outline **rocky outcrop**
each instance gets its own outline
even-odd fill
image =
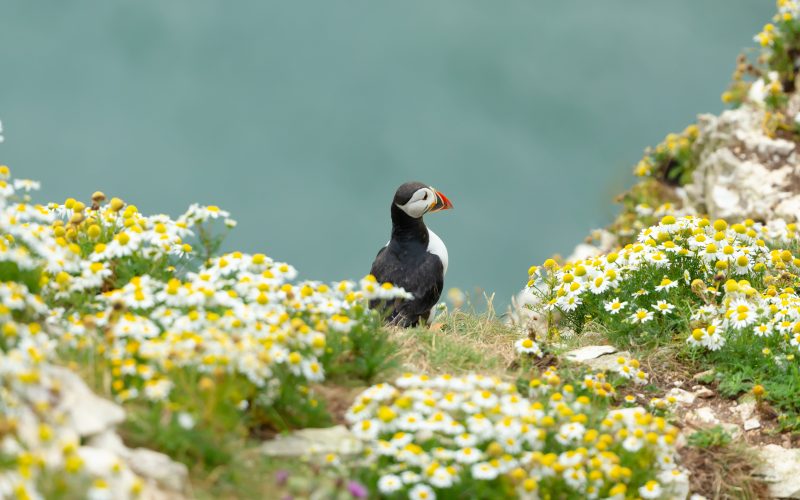
[[[45,373],[57,382],[58,395],[56,402],[55,410],[64,413],[68,420],[68,424],[81,437],[86,437],[101,433],[123,422],[125,418],[125,412],[119,405],[99,397],[93,393],[78,375],[65,368],[51,365],[45,368]]]
[[[698,119],[699,134],[695,147],[698,161],[691,183],[685,186],[686,201],[701,212],[706,212],[710,217],[737,220],[751,219],[765,221],[781,218],[791,222],[800,217],[800,159],[797,154],[795,142],[777,137],[771,137],[765,130],[766,111],[760,105],[751,103],[718,115],[701,115]]]
[[[62,450],[63,443],[71,442],[77,447],[75,452],[81,461],[81,470],[91,478],[104,478],[110,498],[120,499],[133,498],[152,500],[177,500],[186,498],[188,486],[188,470],[185,465],[174,461],[166,455],[147,449],[129,449],[116,432],[116,426],[124,421],[125,413],[122,407],[93,393],[79,376],[66,368],[53,365],[41,365],[39,383],[20,386],[14,411],[19,445],[42,455],[49,467],[62,468],[65,459]],[[57,439],[42,437],[42,420],[35,408],[44,405],[52,409],[50,415],[59,426],[52,431]],[[0,476],[0,497],[8,484],[14,484],[14,474]]]
[[[762,477],[769,487],[770,495],[775,498],[785,498],[800,499],[800,449],[789,449],[773,444],[768,444],[755,449],[761,462],[755,473]]]

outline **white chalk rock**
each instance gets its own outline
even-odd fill
[[[724,111],[720,116],[701,115],[698,120],[699,135],[695,146],[698,157],[698,164],[693,174],[692,182],[685,187],[687,202],[706,212],[713,218],[725,218],[729,220],[742,220],[748,218],[766,220],[781,218],[791,221],[797,220],[800,214],[800,166],[793,142],[767,136],[763,129],[764,109],[753,105],[745,105],[733,110]]]
[[[573,362],[581,363],[592,360],[604,355],[616,353],[617,349],[609,345],[589,345],[591,346],[586,346],[567,352],[564,357]]]
[[[695,402],[696,398],[696,394],[677,388],[673,388],[667,392],[666,396],[675,398],[676,401],[680,404],[687,406],[691,405]]]
[[[55,411],[62,412],[66,415],[70,426],[82,437],[86,437],[101,433],[114,427],[125,420],[125,412],[120,406],[108,400],[101,398],[93,393],[78,375],[65,368],[51,365],[45,368],[47,375],[59,382],[59,391]]]
[[[769,444],[754,448],[763,463],[755,470],[756,475],[761,476],[768,485],[771,497],[788,498],[800,499],[800,449],[789,449],[773,444]]]
[[[145,478],[153,480],[161,487],[177,492],[181,492],[185,490],[188,480],[188,470],[186,465],[174,461],[164,454],[147,449],[141,448],[131,450],[128,459],[128,464],[134,472]]]
[[[268,456],[279,457],[297,457],[333,453],[345,455],[352,455],[361,452],[363,448],[362,442],[344,426],[340,425],[328,428],[312,428],[302,429],[266,442],[261,447],[262,453]]]

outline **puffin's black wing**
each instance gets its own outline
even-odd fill
[[[422,320],[427,321],[431,310],[440,298],[443,288],[444,272],[442,263],[439,257],[427,252],[420,252],[412,257],[406,255],[402,262],[400,257],[388,247],[384,247],[378,253],[372,266],[370,274],[374,275],[379,283],[389,282],[396,286],[401,287],[414,296],[410,300],[399,300],[387,305],[389,314],[387,321],[403,326],[415,326]],[[371,301],[370,307],[380,307],[380,301]]]

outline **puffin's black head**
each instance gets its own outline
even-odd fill
[[[419,182],[408,182],[400,186],[396,192],[393,201],[393,214],[395,211],[395,207],[413,219],[419,219],[426,213],[454,208],[449,199],[442,193],[431,187]]]

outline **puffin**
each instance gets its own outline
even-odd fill
[[[384,308],[387,323],[405,327],[417,326],[421,321],[430,322],[433,317],[433,308],[440,298],[448,265],[448,251],[441,238],[428,228],[422,219],[425,214],[453,208],[453,204],[444,194],[421,182],[407,182],[398,187],[391,204],[392,238],[377,254],[370,271],[379,283],[389,282],[412,294],[412,299],[394,301],[387,304],[380,300],[371,301],[370,308]]]

